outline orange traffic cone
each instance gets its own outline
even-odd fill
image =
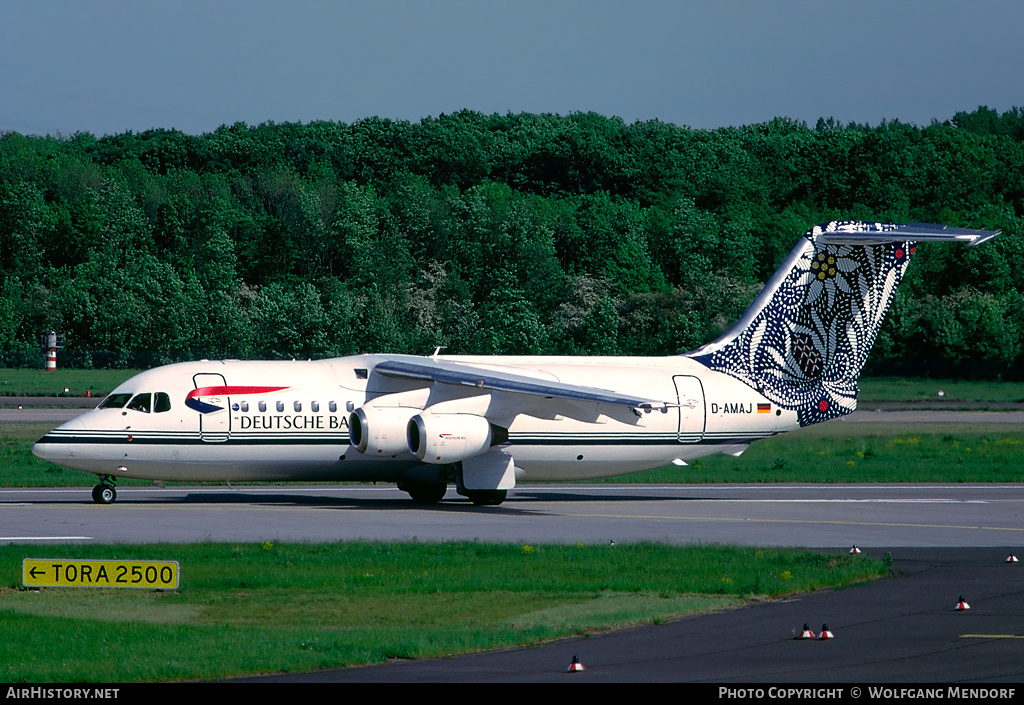
[[[577,655],[574,655],[571,663],[566,672],[581,672],[585,670]]]

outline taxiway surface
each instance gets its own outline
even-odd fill
[[[518,485],[500,507],[476,508],[449,490],[448,499],[435,506],[416,505],[393,486],[358,485],[239,487],[121,487],[114,505],[94,505],[87,488],[0,489],[0,543],[68,541],[117,542],[416,540],[436,541],[467,540],[534,543],[607,543],[613,540],[821,547],[863,546],[962,547],[1024,545],[1024,486],[1012,484],[895,484],[891,485],[753,484],[707,485],[580,484],[576,485]]]

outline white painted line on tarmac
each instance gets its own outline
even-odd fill
[[[87,536],[11,536],[13,537],[0,536],[0,542],[7,541],[48,541],[85,540],[92,540],[93,537]]]

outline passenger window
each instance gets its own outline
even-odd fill
[[[266,402],[261,400],[258,405],[260,413],[261,412],[266,412],[267,409]]]
[[[249,405],[247,401],[243,401],[242,403],[241,401],[241,411],[244,412],[248,412],[249,410]]]
[[[335,401],[330,401],[329,404],[329,411],[333,413],[337,411],[337,405]]]
[[[160,392],[162,393],[156,393],[154,411],[158,413],[168,412],[171,408],[171,403],[169,394]]]
[[[126,408],[144,413],[149,413],[151,409],[152,395],[151,393],[143,393],[136,395],[128,404]]]
[[[295,401],[293,405],[294,411],[297,412],[301,412],[302,410],[302,406],[301,402],[297,401]]]
[[[279,400],[276,404],[276,408],[278,412],[283,412],[284,410],[284,402]]]
[[[100,404],[98,408],[123,408],[132,396],[132,393],[120,393],[107,396]]]
[[[319,412],[319,402],[315,401],[314,401],[312,402],[311,403],[311,411],[314,412]]]

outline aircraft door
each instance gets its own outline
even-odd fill
[[[678,441],[682,443],[695,443],[701,441],[704,434],[706,417],[705,400],[703,387],[699,378],[692,376],[677,375],[672,378],[676,388],[679,404],[679,416]]]
[[[200,408],[199,419],[200,438],[207,442],[223,442],[229,439],[231,427],[231,420],[230,399],[226,392],[226,381],[223,375],[215,373],[200,373],[193,376],[194,383],[197,390],[203,390],[195,398]]]

